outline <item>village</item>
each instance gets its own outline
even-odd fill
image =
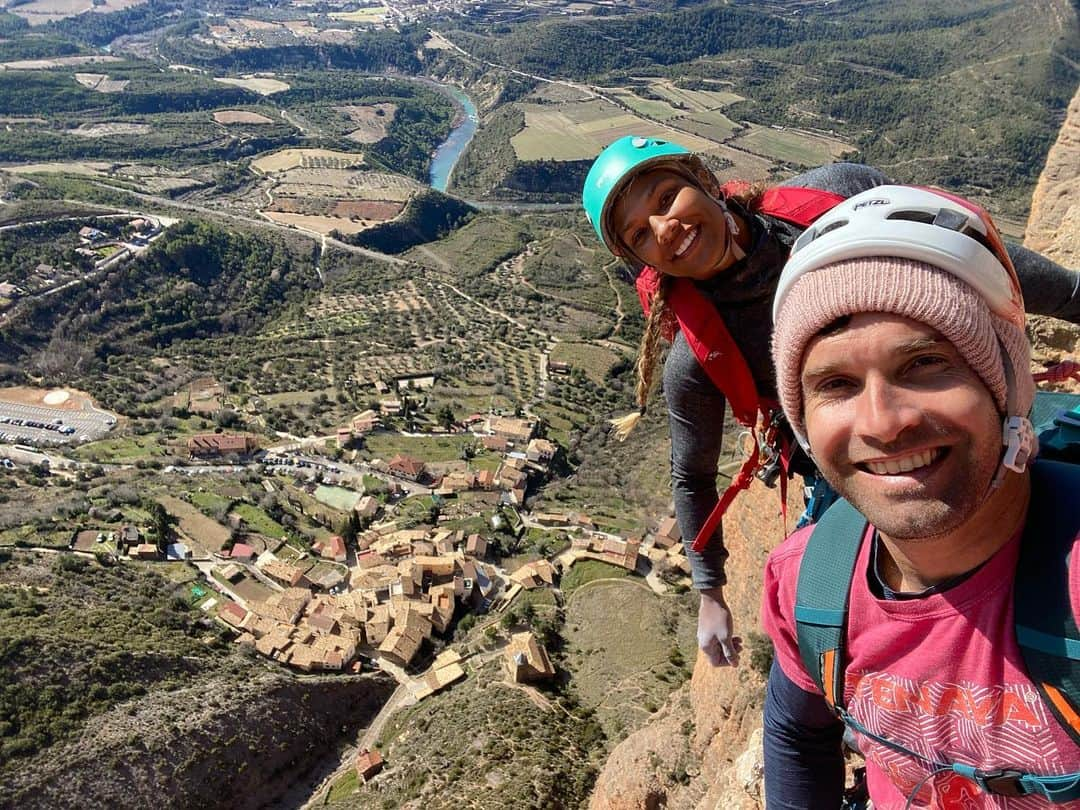
[[[295,543],[250,530],[241,519],[231,519],[232,542],[210,540],[209,519],[179,498],[164,496],[157,499],[175,521],[167,535],[126,524],[109,533],[84,529],[71,538],[73,550],[86,553],[109,549],[118,562],[183,562],[198,569],[199,577],[188,586],[200,609],[229,629],[235,643],[300,674],[382,670],[396,679],[411,702],[420,701],[466,677],[466,660],[475,654],[498,655],[510,683],[532,684],[553,678],[556,672],[542,639],[504,619],[522,592],[559,587],[560,578],[581,560],[595,560],[644,578],[652,589],[663,594],[672,583],[685,585],[690,570],[674,518],[666,517],[647,535],[624,536],[600,530],[584,513],[530,510],[528,495],[549,479],[562,447],[538,435],[538,419],[491,414],[469,416],[453,429],[471,434],[480,450],[498,457],[495,469],[450,468],[402,453],[358,467],[302,454],[295,445],[260,450],[256,436],[224,432],[193,435],[187,439],[188,472],[229,461],[262,465],[264,490],[275,493],[283,477],[317,469],[318,478],[333,477],[334,484],[305,479],[303,487],[314,498],[347,513],[348,535],[333,534],[301,551]],[[491,537],[496,530],[519,535],[531,529],[555,533],[562,541],[546,556],[506,560],[493,552]],[[466,512],[480,503],[493,505],[485,532],[448,528],[455,501],[468,495],[485,499],[461,504]],[[453,644],[455,626],[466,616],[478,627],[512,631],[488,649]],[[385,428],[380,413],[368,409],[335,432],[341,447]],[[400,518],[408,503],[424,498],[442,506],[433,520],[415,525]],[[359,777],[373,776],[382,762],[378,752],[364,749],[355,763]],[[376,495],[363,491],[377,480]],[[387,414],[397,405],[386,401]]]

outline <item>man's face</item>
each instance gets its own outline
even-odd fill
[[[991,394],[953,345],[929,326],[897,315],[866,312],[855,316],[837,331],[820,335],[811,341],[804,356],[801,375],[807,435],[814,458],[828,481],[887,537],[899,540],[929,539],[951,531],[967,521],[985,501],[987,488],[997,469],[1001,450],[1001,419]]]
[[[727,249],[728,231],[723,209],[718,202],[678,173],[662,168],[637,175],[616,203],[611,219],[613,231],[638,258],[659,271],[672,276],[699,279],[708,278],[720,269]]]

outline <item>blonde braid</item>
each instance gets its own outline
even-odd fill
[[[639,407],[637,411],[609,420],[614,428],[615,435],[620,441],[625,440],[645,414],[648,400],[653,385],[655,373],[661,353],[665,321],[670,317],[666,303],[669,286],[669,277],[661,276],[660,284],[650,303],[650,311],[640,345],[636,363],[637,381],[636,394]]]

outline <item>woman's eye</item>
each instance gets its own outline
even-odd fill
[[[665,210],[671,205],[674,199],[675,195],[674,191],[669,190],[661,194],[660,201],[661,209]]]
[[[644,241],[646,233],[645,229],[639,228],[632,232],[630,242],[631,246],[636,247],[640,246]]]

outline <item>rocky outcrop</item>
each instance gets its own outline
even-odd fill
[[[1066,119],[1055,144],[1050,151],[1044,170],[1034,193],[1025,242],[1028,247],[1039,251],[1066,266],[1080,269],[1080,88],[1069,106]],[[1055,319],[1034,317],[1029,324],[1036,361],[1044,363],[1058,362],[1063,356],[1080,356],[1080,331]]]
[[[760,668],[752,665],[747,651],[738,670],[714,669],[700,655],[690,684],[675,692],[651,723],[627,738],[613,751],[599,777],[590,804],[591,810],[629,810],[661,808],[723,808],[733,810],[756,810],[763,806],[760,709],[764,682]],[[1078,89],[1034,195],[1026,244],[1067,266],[1080,269],[1080,93]],[[782,533],[776,493],[757,484],[737,500],[725,523],[725,533],[731,553],[728,566],[730,584],[726,594],[743,637],[757,627],[763,563]],[[1036,360],[1046,363],[1080,355],[1080,329],[1049,318],[1033,318],[1029,324]],[[792,498],[788,513],[797,514],[796,498]]]

